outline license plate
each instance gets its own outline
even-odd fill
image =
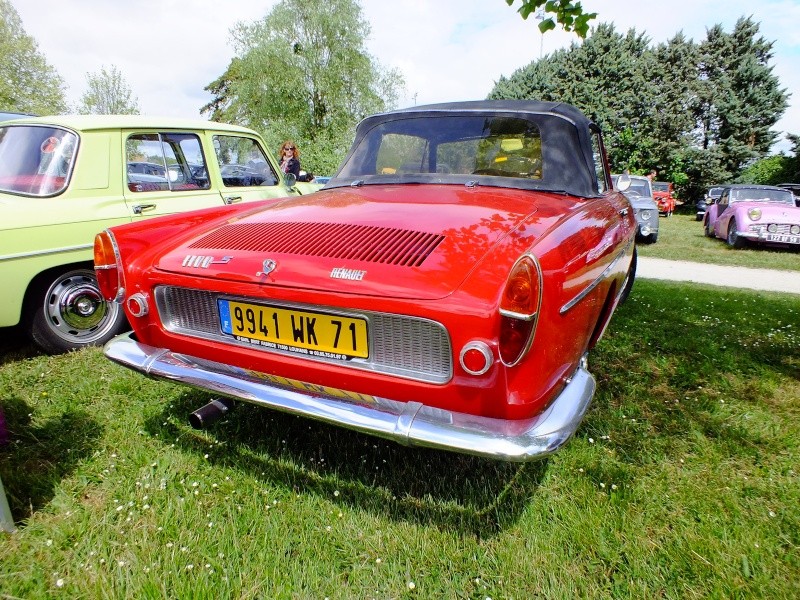
[[[800,244],[800,235],[794,235],[772,234],[767,234],[766,239],[767,241],[774,242],[794,244]]]
[[[365,319],[266,305],[258,305],[219,298],[218,303],[222,331],[240,341],[263,347],[287,351],[310,356],[343,360],[354,358],[369,358],[367,323]]]

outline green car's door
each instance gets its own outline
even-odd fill
[[[223,202],[227,204],[285,197],[299,194],[295,188],[288,188],[283,181],[283,177],[273,159],[256,138],[232,133],[214,133],[211,138],[219,171],[219,181],[211,183],[218,186]]]
[[[206,155],[203,151],[202,132],[158,132],[140,133],[136,132],[123,136],[125,163],[125,201],[131,217],[135,219],[169,214],[222,205],[219,190],[213,187]]]

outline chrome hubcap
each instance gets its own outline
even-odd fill
[[[120,308],[118,305],[109,303],[104,300],[91,271],[79,271],[65,274],[52,284],[46,296],[44,308],[51,331],[63,339],[82,344],[91,343],[105,335],[109,328],[113,327]]]

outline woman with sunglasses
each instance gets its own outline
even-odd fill
[[[293,173],[298,179],[300,175],[300,167],[299,152],[295,144],[291,140],[287,140],[281,145],[279,153],[280,167],[284,173]]]

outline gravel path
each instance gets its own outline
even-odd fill
[[[728,266],[652,258],[639,256],[637,266],[637,277],[653,279],[694,282],[712,285],[796,294],[800,294],[800,272]]]

